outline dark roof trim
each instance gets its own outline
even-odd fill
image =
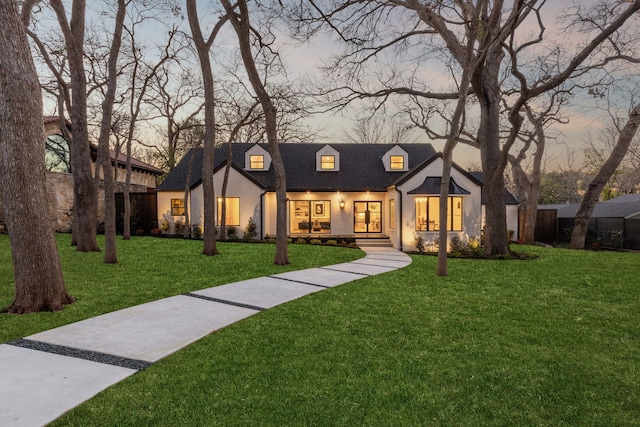
[[[408,192],[407,194],[427,195],[439,195],[442,179],[441,177],[427,177],[421,185],[414,189]],[[453,178],[450,178],[449,187],[449,195],[467,195],[472,194],[468,191],[457,184]]]
[[[399,178],[395,183],[396,186],[401,185],[405,182],[437,159],[444,157],[440,151],[411,170]],[[454,161],[452,167],[476,184],[482,187],[483,183],[471,174],[467,172],[462,168],[458,166]],[[436,193],[439,194],[439,191]]]

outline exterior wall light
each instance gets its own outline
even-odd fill
[[[344,199],[340,199],[339,201],[339,205],[340,209],[344,209],[345,207],[345,203]]]

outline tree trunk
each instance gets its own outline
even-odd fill
[[[71,99],[72,103],[70,114],[73,138],[70,142],[70,158],[74,182],[73,238],[77,246],[77,250],[83,252],[100,251],[96,240],[97,220],[97,196],[91,171],[91,161],[89,139],[87,125],[86,77],[84,66],[84,50],[85,0],[74,0],[72,4],[71,22],[68,26],[64,6],[60,0],[51,0],[50,4],[55,11],[62,30],[64,34],[68,57],[70,77]]]
[[[17,3],[12,0],[0,0],[0,13],[3,17],[3,24],[0,28],[0,42],[6,54],[0,56],[0,161],[0,177],[5,195],[12,195],[4,198],[5,221],[9,232],[14,269],[15,299],[6,311],[19,314],[43,311],[57,311],[74,301],[66,290],[54,234],[50,222],[46,199],[46,190],[43,115],[41,90],[27,39],[25,28],[18,16]]]
[[[221,192],[221,197],[222,201],[221,206],[221,214],[220,235],[220,239],[224,241],[228,240],[227,239],[226,226],[226,193],[231,166],[233,161],[232,150],[232,143],[231,138],[227,143],[227,164],[226,162]]]
[[[215,105],[213,73],[209,53],[209,47],[203,38],[198,17],[196,4],[195,0],[187,0],[186,4],[189,24],[200,62],[203,80],[205,104],[204,110],[205,116],[204,149],[202,168],[202,177],[204,208],[204,237],[203,254],[210,256],[218,254],[216,242],[215,221],[215,198],[213,177],[215,141]]]
[[[274,260],[275,265],[285,265],[290,263],[288,258],[286,214],[287,210],[286,191],[286,176],[284,164],[279,148],[277,138],[277,110],[265,88],[255,64],[251,49],[249,15],[246,1],[240,0],[236,3],[240,14],[235,13],[229,0],[221,0],[226,12],[230,17],[231,22],[238,36],[241,55],[251,84],[262,106],[265,116],[266,131],[276,182],[276,202],[277,206],[276,235],[276,252]]]
[[[495,48],[487,55],[487,59],[480,72],[476,73],[472,80],[472,85],[480,107],[480,123],[477,136],[481,151],[481,158],[483,174],[486,216],[484,238],[485,252],[487,256],[502,255],[510,255],[507,231],[504,173],[504,166],[502,162],[502,152],[500,148],[500,93],[499,76],[502,54],[499,48]]]
[[[190,154],[186,179],[185,186],[183,201],[184,207],[185,224],[183,236],[186,240],[190,235],[191,228],[190,221],[190,215],[189,202],[190,188],[192,173],[194,158],[195,154],[193,149]]]
[[[628,121],[621,131],[617,142],[608,159],[588,187],[576,216],[569,246],[572,249],[584,249],[588,225],[600,195],[603,189],[615,171],[626,154],[631,143],[640,125],[640,104],[630,112]]]
[[[104,263],[111,264],[118,263],[116,240],[116,215],[114,181],[111,157],[109,153],[109,145],[113,107],[117,88],[117,63],[120,50],[126,9],[125,0],[118,0],[118,7],[113,38],[109,54],[107,91],[102,104],[102,118],[98,146],[102,161],[104,188],[104,214],[105,242]],[[117,157],[114,168],[117,172]]]

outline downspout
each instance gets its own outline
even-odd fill
[[[402,253],[403,249],[403,235],[402,231],[403,219],[402,215],[403,213],[403,195],[401,191],[397,186],[396,189],[397,194],[398,192],[399,198],[399,241],[400,239],[399,249]]]
[[[261,195],[260,198],[260,240],[264,240],[264,218],[265,214],[264,207],[264,195],[265,197],[267,190],[266,192],[266,188]]]

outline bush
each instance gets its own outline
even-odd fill
[[[423,254],[425,251],[425,242],[424,238],[420,235],[416,234],[414,237],[414,244],[419,254]]]
[[[196,225],[192,226],[192,232],[191,234],[192,238],[197,239],[201,239],[202,237],[202,229],[200,225]]]
[[[473,237],[469,238],[466,234],[454,236],[451,241],[451,253],[458,256],[477,257],[484,257],[484,249],[481,243],[480,239]]]
[[[239,240],[236,227],[232,226],[228,226],[230,227],[227,227],[227,238],[230,240],[235,241]]]
[[[256,223],[253,218],[254,217],[250,217],[247,225],[245,228],[243,236],[243,241],[247,242],[248,241],[254,240],[257,236],[257,227]]]
[[[321,245],[322,243],[323,242],[319,239],[311,239],[309,243],[313,245]]]

